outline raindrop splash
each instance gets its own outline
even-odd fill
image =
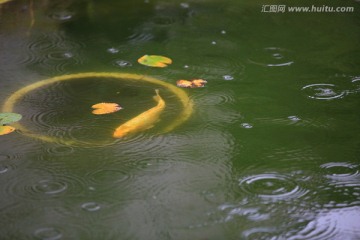
[[[311,85],[304,86],[302,89],[308,97],[308,98],[320,100],[328,100],[341,98],[345,96],[345,91],[340,90],[336,85],[332,84],[309,84]]]
[[[266,67],[279,67],[288,66],[293,65],[294,61],[290,59],[292,58],[287,56],[291,55],[291,51],[288,50],[283,48],[275,47],[269,47],[262,49],[259,51],[255,52],[255,56],[249,59],[250,63]]]
[[[253,194],[265,200],[286,200],[291,199],[298,198],[306,194],[307,192],[306,190],[301,188],[297,183],[287,176],[274,173],[264,174],[252,175],[239,180],[239,185],[242,190],[248,193]]]

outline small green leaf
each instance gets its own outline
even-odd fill
[[[165,67],[172,63],[172,61],[170,58],[162,56],[156,55],[145,55],[138,59],[138,62],[143,65],[154,67]]]
[[[15,129],[14,127],[10,126],[0,126],[0,135],[5,135],[10,133],[14,131]]]
[[[0,113],[0,125],[3,125],[19,121],[22,117],[22,115],[21,114],[13,113]]]

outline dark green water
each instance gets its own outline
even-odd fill
[[[358,1],[309,1],[275,2],[224,0],[180,1],[142,0],[120,1],[110,0],[28,1],[13,1],[0,5],[0,101],[4,102],[18,89],[41,80],[60,75],[84,72],[126,72],[152,76],[174,85],[177,79],[203,78],[209,81],[204,88],[185,90],[193,101],[195,110],[190,119],[171,132],[159,135],[159,131],[176,117],[181,108],[177,98],[165,88],[159,89],[168,106],[155,128],[115,142],[111,136],[114,127],[153,106],[154,84],[108,79],[93,79],[52,84],[28,93],[17,102],[15,110],[23,115],[22,124],[35,133],[62,139],[70,139],[82,142],[106,141],[106,146],[75,146],[46,142],[23,135],[20,131],[0,137],[0,239],[180,239],[360,239],[360,115],[359,111],[360,89],[360,6]],[[354,12],[279,13],[260,12],[269,5],[354,7]],[[166,68],[150,68],[137,63],[137,59],[145,54],[156,54],[170,57],[174,63]],[[92,116],[90,106],[101,101],[113,101],[123,105],[124,110],[107,116]]]

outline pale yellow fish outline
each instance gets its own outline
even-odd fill
[[[193,111],[193,103],[185,91],[171,84],[155,78],[143,75],[128,73],[97,72],[86,72],[84,73],[80,73],[57,76],[55,77],[35,82],[20,89],[13,93],[4,103],[2,109],[3,112],[14,112],[14,107],[17,101],[28,93],[38,88],[60,81],[68,81],[76,79],[98,78],[111,78],[124,79],[138,81],[142,81],[158,85],[166,88],[179,98],[183,108],[176,119],[159,132],[160,134],[172,131],[174,129],[189,119]],[[112,144],[112,143],[93,142],[83,143],[78,141],[58,139],[54,137],[38,134],[32,132],[18,122],[11,124],[24,135],[48,142],[58,142],[67,145],[96,146],[102,146]]]

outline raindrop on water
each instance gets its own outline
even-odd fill
[[[267,67],[276,67],[289,66],[293,64],[294,62],[288,56],[291,52],[289,50],[277,47],[269,47],[259,50],[255,56],[249,59],[251,63]]]
[[[112,54],[115,54],[119,52],[119,49],[115,48],[112,47],[112,48],[107,49],[107,53],[108,52]]]
[[[332,84],[311,84],[302,88],[302,90],[306,93],[309,98],[321,100],[327,100],[340,98],[344,96],[345,95],[345,91],[339,90],[336,85]]]
[[[235,78],[233,76],[229,75],[225,75],[224,74],[223,79],[228,81],[230,80],[233,80]]]
[[[88,202],[81,205],[81,207],[85,210],[91,212],[97,211],[100,210],[101,206],[97,203],[95,202]]]
[[[124,60],[116,60],[114,63],[114,65],[121,67],[130,67],[133,65],[129,62]]]
[[[189,8],[191,6],[187,3],[180,3],[180,6],[185,9]]]
[[[50,19],[51,18],[55,20],[62,21],[66,21],[70,20],[73,16],[73,13],[65,10],[61,11],[55,12],[50,15]]]
[[[295,183],[290,177],[274,173],[270,173],[268,174],[261,174],[249,176],[239,180],[239,186],[246,192],[254,194],[259,197],[264,199],[279,200],[298,198],[308,193]]]
[[[241,127],[247,129],[253,128],[253,126],[251,124],[247,123],[243,123],[242,122]]]
[[[9,168],[6,166],[0,166],[0,174],[2,174],[8,172]]]
[[[359,175],[359,173],[358,166],[353,164],[341,162],[331,162],[319,166],[327,171],[326,177],[331,179],[342,180],[349,180],[351,179],[356,180],[356,179]]]
[[[288,119],[292,121],[293,122],[297,122],[301,120],[302,119],[296,116],[288,116]]]
[[[65,182],[60,182],[49,180],[41,180],[34,186],[35,190],[36,190],[43,193],[51,195],[60,193],[66,190],[68,186],[67,185]]]
[[[38,229],[34,232],[34,236],[38,239],[45,240],[57,240],[62,238],[62,232],[52,227],[47,227],[45,228],[40,228]]]

